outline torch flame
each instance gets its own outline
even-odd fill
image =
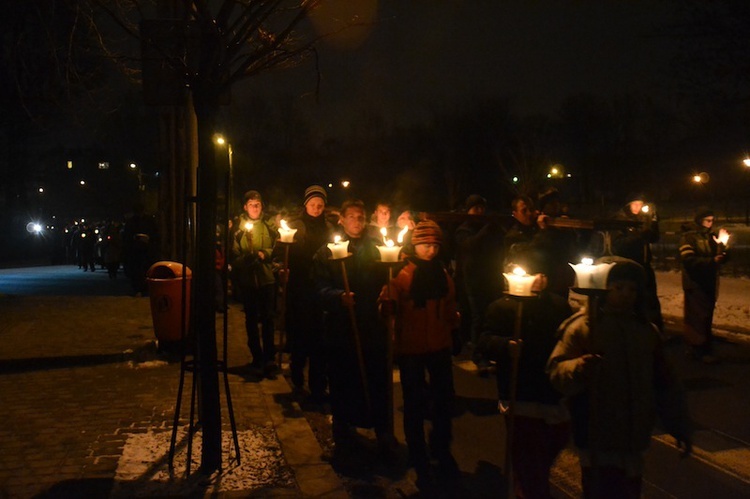
[[[405,235],[408,231],[409,230],[408,225],[406,226],[404,226],[402,230],[399,233],[397,237],[397,240],[399,244],[403,243],[404,237]]]
[[[283,229],[288,231],[290,229],[287,223],[284,219],[282,219],[280,220],[280,224],[282,228]]]

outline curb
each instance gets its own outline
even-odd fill
[[[323,451],[314,435],[310,426],[297,402],[293,401],[291,387],[282,374],[273,379],[262,380],[265,403],[271,418],[287,462],[293,469],[303,497],[313,497],[337,499],[348,499],[349,496],[340,479],[330,464],[322,460]]]

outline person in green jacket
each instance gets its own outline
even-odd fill
[[[277,234],[274,224],[263,216],[263,204],[260,192],[253,190],[245,192],[243,207],[244,211],[239,218],[239,226],[233,240],[233,270],[244,308],[248,345],[252,355],[251,370],[269,376],[277,375],[279,369],[274,360],[276,352],[274,337],[275,279],[273,272],[271,256]],[[257,328],[260,322],[261,329]]]

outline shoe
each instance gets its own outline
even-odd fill
[[[278,366],[274,361],[269,361],[264,365],[263,370],[263,375],[270,378],[276,376],[280,371]]]
[[[254,375],[259,377],[263,375],[263,366],[260,362],[256,362],[254,361],[249,364],[247,369],[250,374]]]

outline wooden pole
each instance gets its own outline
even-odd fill
[[[370,397],[363,354],[362,349],[360,336],[355,314],[354,305],[348,302],[347,306],[349,314],[354,342],[355,349],[357,357],[361,384],[363,389],[366,408],[369,414],[371,412],[371,406]],[[341,258],[340,262],[345,292],[347,296],[351,294],[344,258]]]
[[[513,336],[512,341],[516,343],[516,347],[509,345],[509,351],[511,358],[511,377],[509,389],[509,394],[508,409],[506,415],[506,426],[507,432],[506,449],[505,474],[508,480],[509,492],[508,497],[513,497],[512,463],[512,452],[515,410],[517,394],[518,374],[519,363],[521,352],[523,305],[522,299],[516,297],[516,311]]]

